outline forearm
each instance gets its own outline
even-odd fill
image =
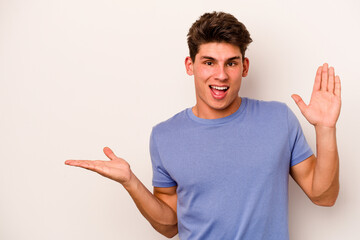
[[[339,159],[336,140],[336,128],[322,127],[315,127],[316,133],[316,143],[317,157],[316,164],[314,170],[312,185],[312,191],[313,201],[321,205],[332,205],[335,203],[339,190]]]
[[[135,203],[137,207],[142,214],[157,231],[166,236],[169,237],[176,235],[177,231],[177,217],[176,213],[172,208],[162,201],[153,195],[141,182],[132,172],[131,177],[128,183],[124,184],[123,185],[130,195]]]

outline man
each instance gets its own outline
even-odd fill
[[[151,135],[150,148],[153,167],[153,194],[137,179],[126,161],[116,156],[109,148],[105,147],[104,152],[111,161],[67,160],[65,164],[86,168],[121,183],[128,192],[143,215],[157,231],[169,238],[179,233],[180,239],[274,239],[279,240],[288,239],[288,179],[289,173],[316,205],[331,206],[335,203],[339,189],[339,163],[337,149],[335,128],[341,105],[339,77],[334,75],[334,69],[325,64],[317,69],[310,105],[306,105],[298,95],[292,96],[306,119],[316,128],[317,157],[314,156],[305,139],[298,121],[295,116],[284,103],[259,101],[238,96],[242,78],[247,76],[249,68],[249,59],[245,57],[245,50],[252,40],[244,25],[231,15],[221,12],[205,13],[191,27],[188,34],[188,43],[191,55],[185,59],[186,72],[194,77],[196,96],[196,105],[181,112],[154,127]]]

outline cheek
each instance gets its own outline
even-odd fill
[[[242,78],[242,71],[243,73],[242,69],[238,69],[238,70],[230,72],[229,74],[232,76],[229,76],[233,79],[235,80],[233,81],[238,81],[240,82]]]
[[[198,66],[194,72],[198,77],[198,78],[205,79],[209,78],[213,73],[212,74],[212,69],[208,67],[206,67]]]

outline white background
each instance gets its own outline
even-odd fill
[[[63,165],[66,159],[107,159],[101,150],[105,146],[112,147],[116,154],[128,160],[133,170],[146,186],[151,189],[151,167],[148,146],[152,126],[195,104],[193,79],[185,74],[184,60],[187,55],[186,34],[192,23],[205,12],[216,10],[230,12],[246,25],[254,41],[246,53],[250,60],[250,74],[244,80],[240,95],[259,99],[285,101],[299,118],[311,147],[315,150],[315,137],[313,127],[306,122],[290,97],[292,93],[299,93],[307,102],[310,96],[316,68],[326,61],[333,66],[342,79],[343,106],[337,129],[338,143],[341,162],[341,191],[336,205],[330,209],[313,205],[294,182],[290,179],[290,234],[292,240],[359,239],[360,194],[359,157],[359,98],[360,80],[358,76],[360,47],[360,2],[355,0],[331,1],[180,1],[52,0],[0,0],[0,240],[38,239],[96,240],[127,239],[165,239],[153,229],[141,215],[122,186],[92,172]]]

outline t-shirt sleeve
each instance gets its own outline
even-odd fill
[[[152,183],[154,187],[169,187],[176,186],[177,184],[171,177],[163,165],[159,152],[155,137],[154,129],[153,129],[151,134],[150,141],[150,151],[151,159],[152,163],[153,175]]]
[[[290,152],[291,154],[290,165],[291,167],[301,162],[311,156],[313,153],[305,138],[300,124],[294,113],[287,106],[288,117],[288,121],[289,141]]]

